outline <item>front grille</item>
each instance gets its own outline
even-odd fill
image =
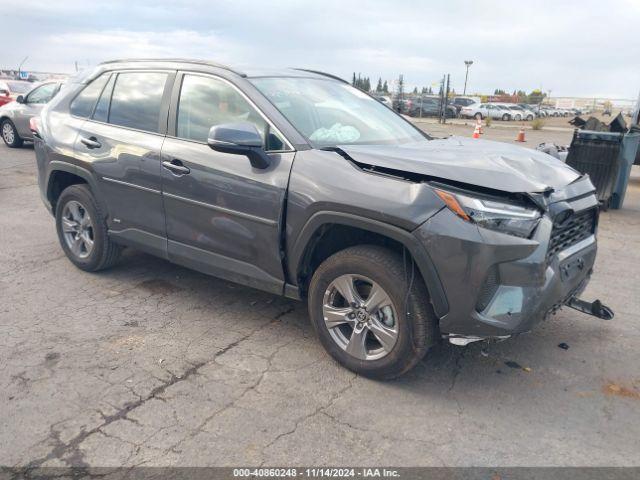
[[[555,255],[564,250],[587,238],[595,233],[597,211],[596,207],[576,214],[564,225],[553,225],[549,246],[547,253],[547,264],[551,261]]]

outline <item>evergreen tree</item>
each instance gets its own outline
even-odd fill
[[[352,79],[352,86],[356,86],[356,75],[354,71]]]
[[[418,92],[417,87],[414,87],[413,94],[416,94],[416,96]]]
[[[386,80],[385,80],[383,84],[382,89],[383,92],[388,94],[389,92],[388,88],[388,84]]]
[[[383,87],[381,78],[379,77],[376,88],[376,92],[379,93],[383,91]]]

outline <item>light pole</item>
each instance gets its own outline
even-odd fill
[[[464,88],[463,95],[466,95],[467,82],[468,78],[469,67],[473,64],[473,61],[471,60],[466,60],[464,61],[466,68],[466,70]]]
[[[30,57],[26,55],[19,65],[18,70],[18,76],[20,79],[21,75],[21,69],[23,65],[27,60]]]

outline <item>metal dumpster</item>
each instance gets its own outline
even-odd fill
[[[632,128],[629,133],[624,134],[619,155],[620,159],[620,164],[619,171],[611,199],[611,208],[618,209],[622,207],[631,170],[639,150],[640,140],[640,129]]]
[[[622,148],[622,142],[624,135],[620,133],[584,130],[575,130],[567,158],[566,163],[580,172],[588,174],[596,189],[598,200],[605,209],[610,206],[611,200],[621,167],[620,153]]]

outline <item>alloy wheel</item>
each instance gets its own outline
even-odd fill
[[[2,125],[2,134],[4,141],[8,144],[13,144],[15,139],[15,133],[13,128],[11,124],[7,121]]]
[[[94,247],[94,228],[93,223],[88,211],[82,204],[75,200],[71,200],[63,207],[61,223],[62,230],[66,245],[69,249],[77,258],[84,259],[90,255]]]
[[[398,338],[397,312],[389,295],[381,286],[369,278],[361,275],[345,274],[332,281],[326,289],[323,300],[323,316],[326,326],[333,341],[343,350],[354,357],[363,360],[376,360],[384,357],[392,351]]]

